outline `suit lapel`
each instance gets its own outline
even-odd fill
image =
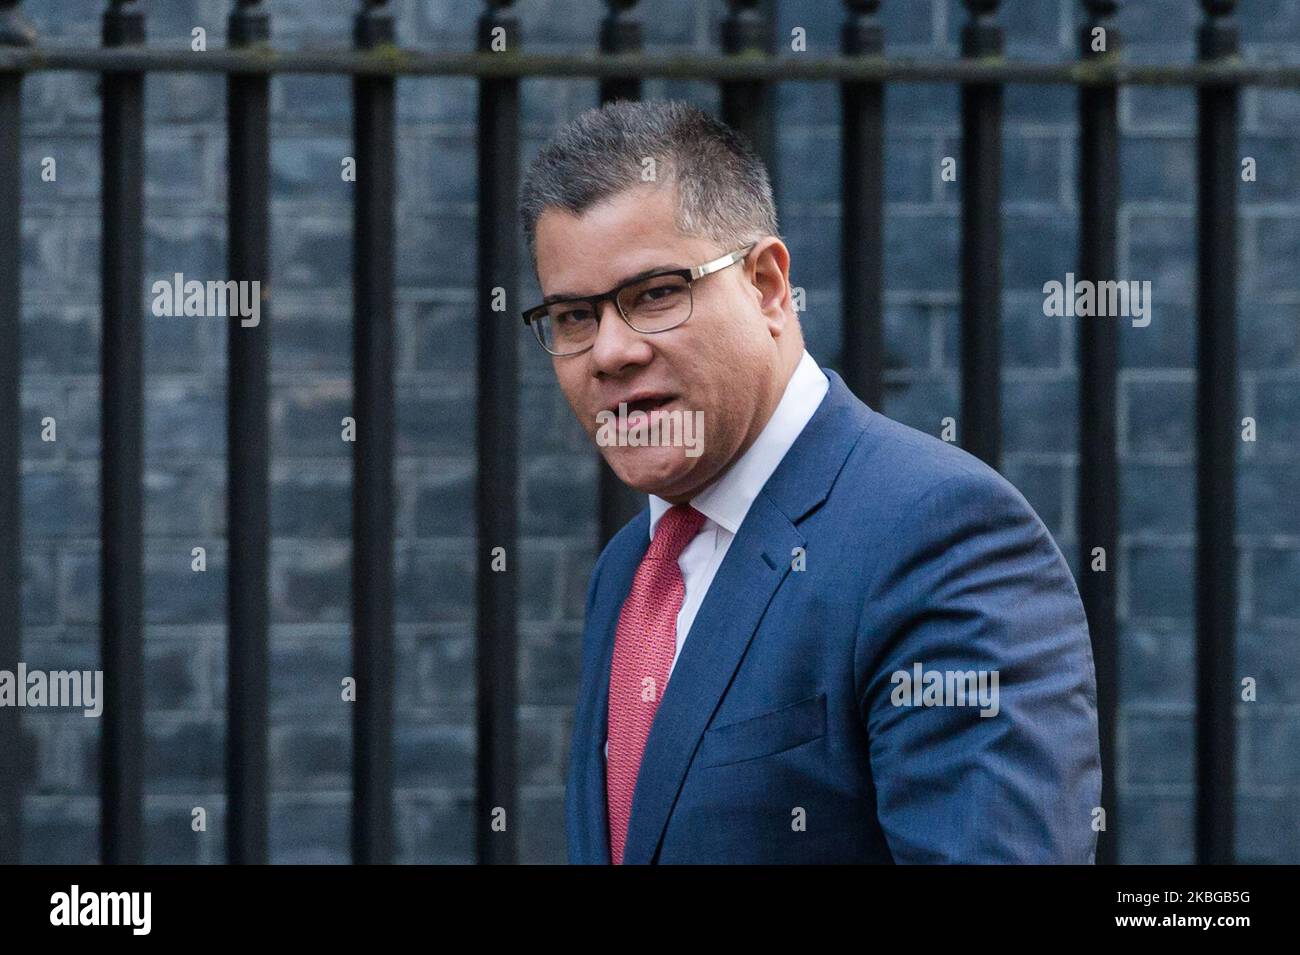
[[[803,543],[799,533],[764,493],[759,494],[738,531],[693,623],[663,695],[648,738],[637,781],[624,856],[625,865],[652,862],[696,746],[733,675],[773,594],[790,569],[790,549]]]
[[[624,858],[625,865],[654,862],[673,806],[698,743],[744,655],[775,592],[790,571],[793,549],[807,544],[796,524],[825,499],[848,454],[869,425],[871,410],[855,398],[835,372],[823,368],[831,382],[827,395],[755,500],[736,534],[699,610],[669,680],[651,728],[636,785]],[[601,693],[594,718],[600,730],[592,735],[603,741],[605,734],[610,657],[619,607],[610,615],[605,640],[607,647],[599,678]],[[632,561],[620,564],[619,593],[625,597],[648,540]],[[604,803],[604,759],[599,760],[603,856],[608,860],[608,826]]]

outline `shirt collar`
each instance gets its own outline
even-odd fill
[[[756,440],[718,479],[689,502],[690,506],[704,514],[706,518],[733,534],[737,532],[752,503],[813,415],[829,389],[829,380],[805,348],[774,412]],[[672,505],[656,495],[649,495],[650,518],[649,534],[652,539],[659,519]]]

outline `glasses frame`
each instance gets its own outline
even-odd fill
[[[590,306],[595,317],[598,333],[601,316],[601,304],[605,301],[612,300],[619,315],[628,327],[639,334],[657,334],[678,328],[693,316],[693,284],[699,279],[727,268],[745,259],[758,243],[754,242],[744,248],[690,268],[663,270],[631,279],[604,293],[556,300],[527,309],[521,312],[524,324],[532,327],[534,335],[545,351],[555,357],[570,357],[582,354],[594,347],[594,336],[592,343],[581,349],[569,352],[554,352],[543,342],[540,327],[534,320],[555,304],[582,303]],[[619,296],[626,288],[669,275],[681,276],[686,282],[690,300],[688,312],[682,320],[670,326],[652,331],[644,331],[634,326],[619,301]]]

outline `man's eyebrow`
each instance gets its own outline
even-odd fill
[[[684,267],[673,264],[656,265],[626,277],[616,284],[616,288],[649,276],[662,272],[682,270]],[[587,294],[568,292],[558,292],[544,297],[543,304],[548,304],[564,300],[589,298],[600,293]]]

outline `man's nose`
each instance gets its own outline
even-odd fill
[[[599,371],[612,375],[617,374],[630,365],[645,364],[653,353],[643,337],[625,322],[616,303],[612,299],[599,304],[597,333],[592,349],[592,359]]]

